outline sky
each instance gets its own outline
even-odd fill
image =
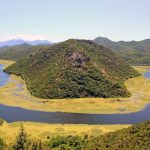
[[[47,39],[53,42],[57,42],[66,40],[71,38],[82,39],[93,39],[99,36],[106,37],[110,39],[115,41],[124,40],[128,41],[133,40],[141,40],[145,39],[150,38],[150,0],[0,0],[0,42],[9,39],[22,38],[28,40],[43,39]]]

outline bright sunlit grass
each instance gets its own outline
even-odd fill
[[[23,124],[27,133],[28,137],[32,139],[36,139],[47,140],[47,137],[51,137],[59,135],[61,136],[74,135],[78,135],[83,136],[86,134],[95,136],[109,132],[115,131],[120,129],[129,127],[131,125],[74,125],[64,124],[66,125],[58,124],[48,124],[40,123],[24,122]],[[0,128],[0,137],[6,139],[6,142],[9,143],[14,141],[16,137],[14,136],[17,135],[21,124],[20,122],[13,123],[9,123],[9,124],[5,122],[2,127],[1,125]]]

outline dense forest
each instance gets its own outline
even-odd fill
[[[53,46],[40,47],[40,51],[32,53],[31,55],[6,68],[6,72],[21,76],[26,82],[29,90],[32,95],[42,98],[67,98],[90,97],[112,97],[129,96],[130,94],[127,90],[124,85],[124,81],[128,79],[139,75],[140,74],[127,64],[119,57],[106,47],[95,44],[91,41],[81,40],[76,40],[72,39],[58,44]]]
[[[109,40],[109,39],[101,37],[99,37],[93,40],[97,44],[103,45],[110,48],[111,49],[115,52],[119,54],[119,55],[123,57],[126,62],[132,65],[150,65],[150,39],[148,39],[140,41],[129,41],[131,42],[121,41],[117,42]]]
[[[30,139],[23,126],[22,124],[21,126],[15,141],[14,141],[10,144],[7,145],[5,141],[1,138],[0,139],[0,150],[9,150],[7,149],[14,150],[149,150],[150,142],[150,121],[145,121],[147,122],[140,123],[132,126],[126,129],[122,129],[115,132],[111,132],[106,134],[97,136],[98,137],[89,136],[88,134],[83,136],[84,137],[76,136],[63,136],[47,137],[47,140],[45,141]]]

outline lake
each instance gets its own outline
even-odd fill
[[[68,124],[133,124],[147,120],[150,120],[150,105],[148,105],[142,110],[138,112],[131,113],[125,114],[85,114],[73,113],[53,112],[46,112],[30,110],[25,109],[17,107],[13,107],[2,105],[0,103],[0,117],[4,119],[8,122],[24,121],[41,122],[50,123],[55,124],[53,123]],[[9,76],[8,74],[3,72],[3,65],[0,65],[0,86],[4,86],[8,81],[9,80]],[[145,77],[150,79],[150,72],[148,72],[144,74]]]
[[[4,65],[0,64],[0,86],[3,86],[8,82],[9,76],[7,73],[3,72],[3,69]]]

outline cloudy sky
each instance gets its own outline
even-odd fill
[[[36,39],[47,39],[54,42],[65,40],[71,38],[77,38],[92,39],[98,36],[108,37],[113,40],[141,40],[146,38],[150,38],[150,0],[0,0],[0,41],[13,38],[22,38],[31,40]]]

